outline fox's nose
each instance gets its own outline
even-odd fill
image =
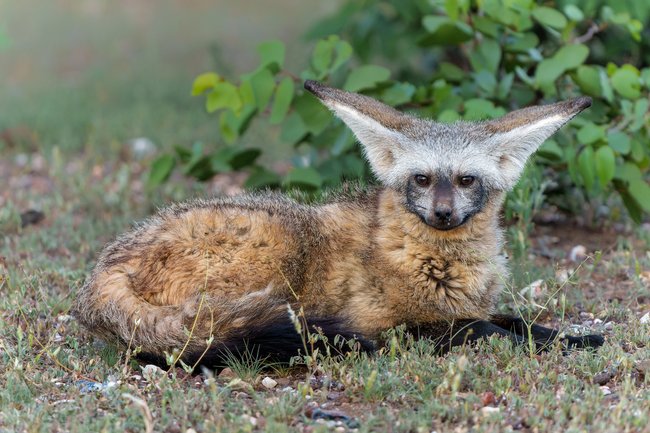
[[[435,217],[439,219],[439,220],[446,221],[450,220],[450,219],[452,215],[452,209],[450,206],[446,205],[438,205],[434,210]]]

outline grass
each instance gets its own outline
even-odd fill
[[[254,363],[233,363],[231,368],[241,381],[204,374],[193,377],[177,367],[168,374],[146,375],[120,351],[96,341],[67,314],[72,299],[94,261],[95,254],[112,236],[128,228],[132,221],[151,212],[155,204],[208,193],[208,186],[191,184],[179,178],[154,194],[142,189],[143,166],[136,160],[106,159],[99,169],[91,156],[42,160],[33,154],[23,168],[11,163],[15,155],[7,155],[0,180],[11,187],[3,192],[0,247],[2,259],[0,290],[0,431],[143,431],[150,423],[155,431],[327,431],[338,426],[345,430],[414,432],[421,431],[644,431],[650,421],[650,373],[650,325],[638,323],[650,296],[646,277],[650,264],[646,243],[623,238],[597,260],[588,260],[564,284],[547,278],[548,290],[532,301],[518,295],[516,289],[503,297],[503,305],[541,316],[539,320],[572,332],[603,332],[608,343],[597,352],[574,352],[563,356],[558,348],[540,356],[531,356],[524,347],[516,347],[495,337],[474,348],[459,348],[444,357],[436,356],[425,342],[410,342],[397,333],[380,355],[347,358],[340,361],[322,358],[310,369],[264,370]],[[38,225],[20,228],[17,215],[37,203],[46,216]],[[315,408],[341,411],[354,422],[313,420],[308,415]],[[544,277],[553,264],[535,259],[532,277]],[[613,372],[604,389],[593,380],[604,369]],[[281,383],[269,391],[260,382],[267,374]],[[88,390],[88,383],[98,383],[100,390]],[[577,266],[561,259],[559,267]],[[566,251],[567,245],[557,244],[558,251]],[[20,179],[23,188],[13,187]]]
[[[101,21],[85,17],[73,2],[58,2],[69,9],[38,3],[40,14],[31,14],[35,1],[0,3],[0,24],[11,43],[0,52],[0,68],[8,85],[0,88],[0,133],[10,131],[14,140],[0,142],[0,432],[229,432],[236,431],[297,432],[355,431],[423,432],[515,432],[650,432],[650,324],[639,323],[650,299],[650,231],[639,227],[623,235],[536,231],[531,246],[544,237],[560,240],[546,243],[554,255],[550,259],[520,248],[515,273],[517,283],[503,294],[501,305],[572,333],[603,332],[608,340],[599,351],[562,354],[558,347],[539,357],[496,337],[474,347],[457,348],[445,356],[436,356],[427,342],[414,342],[395,331],[388,346],[375,356],[351,356],[338,361],[320,357],[308,368],[264,368],[250,360],[229,362],[235,378],[204,373],[194,377],[178,367],[168,372],[145,369],[114,347],[93,339],[67,312],[103,244],[161,205],[188,197],[212,195],[218,184],[194,184],[177,175],[157,192],[144,187],[148,159],[136,158],[124,143],[138,136],[150,137],[159,149],[198,140],[217,145],[216,123],[187,92],[193,76],[212,66],[208,57],[183,57],[182,52],[208,52],[210,37],[223,43],[212,58],[236,59],[244,70],[248,60],[232,51],[252,52],[257,41],[269,38],[258,21],[253,22],[244,41],[238,39],[240,26],[228,1],[209,9],[178,8],[173,1],[156,3],[164,17],[157,27],[139,23],[120,8],[105,9]],[[56,71],[71,40],[87,42],[90,58],[80,74]],[[588,260],[574,273],[577,264],[565,260],[568,249],[579,242],[604,254]],[[315,6],[287,0],[285,5],[268,12],[270,21],[298,22],[285,12],[301,4],[303,16]],[[522,286],[541,278],[547,288],[534,298],[519,295]],[[22,228],[20,214],[31,209],[43,212],[42,222]],[[137,42],[141,24],[157,35],[145,45],[119,45],[126,40]],[[224,32],[214,37],[202,30],[212,24]],[[247,15],[257,6],[253,3],[236,2]],[[261,384],[267,375],[279,383],[271,390]],[[162,31],[181,21],[184,27],[172,34]],[[31,17],[33,26],[18,26],[21,17]],[[147,54],[136,62],[127,61],[143,49]],[[294,42],[287,52],[300,53],[300,45]],[[47,44],[37,29],[49,29]],[[266,138],[262,130],[250,140]],[[521,196],[522,211],[530,198]],[[529,230],[521,225],[513,233]],[[150,55],[159,52],[172,57]]]

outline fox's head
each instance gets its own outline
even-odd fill
[[[314,81],[305,81],[305,88],[314,94],[350,127],[362,145],[366,156],[377,178],[387,186],[404,194],[406,207],[421,218],[426,224],[439,230],[450,230],[460,226],[482,211],[491,198],[500,197],[515,185],[530,155],[549,137],[573,117],[591,105],[591,98],[583,97],[549,105],[524,108],[510,113],[498,119],[480,122],[460,122],[445,124],[407,115],[369,97],[328,87]]]

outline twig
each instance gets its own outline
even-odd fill
[[[605,23],[598,25],[596,23],[592,23],[590,27],[585,34],[575,38],[574,42],[581,44],[587,42],[593,38],[597,34],[601,32],[607,28],[607,24]]]

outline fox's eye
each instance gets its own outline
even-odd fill
[[[430,179],[429,177],[424,175],[419,174],[414,176],[414,179],[417,184],[422,187],[426,187],[430,185]]]
[[[473,184],[475,180],[475,177],[473,176],[463,176],[459,178],[459,182],[460,186],[467,187]]]

